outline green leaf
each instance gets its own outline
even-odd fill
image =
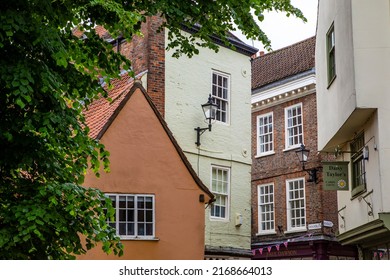
[[[16,101],[15,101],[18,106],[23,109],[25,107],[25,103],[19,98],[17,98]]]
[[[172,51],[174,57],[185,55],[192,58],[203,47],[217,52],[219,48],[211,38],[211,34],[219,37],[226,46],[230,46],[224,35],[233,28],[233,22],[249,38],[262,41],[267,48],[271,43],[253,18],[252,10],[261,20],[265,11],[274,10],[288,13],[304,20],[303,14],[292,6],[289,1],[269,0],[183,1],[179,0],[131,1],[131,5],[124,1],[91,0],[81,1],[64,0],[58,1],[41,0],[37,1],[11,1],[1,10],[0,23],[0,145],[1,149],[0,170],[2,174],[0,188],[0,259],[74,259],[76,255],[85,253],[81,236],[86,239],[89,249],[100,241],[105,252],[123,255],[123,247],[113,228],[107,225],[100,201],[106,198],[101,191],[80,187],[89,168],[98,176],[102,168],[109,172],[109,152],[96,140],[89,136],[90,129],[86,124],[83,109],[102,96],[112,101],[106,90],[113,86],[112,80],[119,77],[122,69],[130,70],[129,75],[139,74],[135,63],[133,69],[130,61],[107,42],[106,38],[122,36],[129,44],[136,34],[139,39],[143,38],[141,27],[153,15],[162,14],[165,19],[159,31],[168,30],[167,49]],[[103,38],[98,36],[94,29],[95,23],[104,26],[110,36]],[[190,27],[199,26],[199,31],[184,36],[182,30],[184,22]],[[106,205],[110,217],[114,214],[110,203]],[[102,77],[106,84],[104,90],[99,82]],[[80,32],[72,32],[76,26]],[[133,56],[142,55],[142,51]]]

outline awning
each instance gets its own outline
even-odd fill
[[[379,213],[379,218],[375,220],[341,234],[337,236],[338,241],[343,245],[358,245],[364,248],[368,248],[378,246],[382,244],[390,243],[390,213]]]

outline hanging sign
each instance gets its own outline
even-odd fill
[[[336,162],[322,162],[323,168],[323,190],[330,190],[347,191],[349,190],[348,173],[348,166],[349,162],[344,162],[338,161]]]

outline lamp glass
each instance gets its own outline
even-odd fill
[[[208,120],[210,121],[215,119],[216,117],[217,107],[218,107],[217,105],[213,103],[211,95],[210,95],[207,103],[206,103],[202,105],[202,109],[204,113],[206,120]]]
[[[296,151],[296,153],[298,157],[300,162],[302,163],[306,163],[307,162],[310,150],[305,149],[305,147],[302,143],[300,150]]]

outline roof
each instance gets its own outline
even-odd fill
[[[237,52],[245,55],[250,56],[254,55],[258,50],[258,49],[247,44],[242,41],[231,32],[227,32],[226,38],[234,47]],[[108,42],[114,42],[115,40],[103,26],[97,25],[95,28],[97,35],[103,39]],[[225,47],[227,47],[222,39],[214,35],[209,36],[215,44]],[[194,33],[199,30],[199,26],[194,26],[190,28],[182,24],[182,30],[190,33]],[[73,34],[78,37],[84,36],[82,32],[77,28],[73,29]],[[121,35],[118,39],[122,39]]]
[[[84,111],[84,115],[86,119],[86,123],[90,130],[89,135],[90,137],[100,139],[112,117],[113,117],[114,113],[130,89],[134,84],[134,79],[128,74],[130,73],[121,74],[121,78],[115,79],[111,81],[113,88],[112,90],[108,91],[108,97],[113,101],[109,102],[106,98],[100,98],[92,102]],[[106,90],[107,90],[107,86],[104,86]]]
[[[315,36],[314,36],[304,40],[281,49],[259,56],[252,61],[252,90],[256,89],[277,81],[299,74],[307,71],[315,67]]]
[[[234,51],[243,54],[247,56],[251,56],[255,54],[258,50],[258,49],[247,44],[242,41],[232,33],[231,32],[227,32],[226,34],[226,38],[229,42],[231,44],[235,47]],[[185,31],[189,33],[196,33],[200,29],[200,25],[195,25],[191,27],[186,26],[183,23],[181,27],[183,31]],[[223,47],[227,47],[229,48],[222,39],[217,36],[213,34],[210,37],[214,43]]]
[[[138,76],[135,80],[127,73],[125,73],[118,79],[112,80],[113,89],[108,91],[108,97],[112,99],[110,103],[106,98],[102,97],[92,102],[84,111],[84,115],[86,119],[86,124],[90,129],[89,136],[96,139],[101,139],[101,138],[110,126],[137,88],[140,89],[154,112],[175,148],[177,152],[190,174],[201,190],[205,192],[210,197],[209,204],[214,200],[214,196],[209,189],[205,186],[196,173],[167,125],[165,121],[142,85],[139,79],[142,74]]]

